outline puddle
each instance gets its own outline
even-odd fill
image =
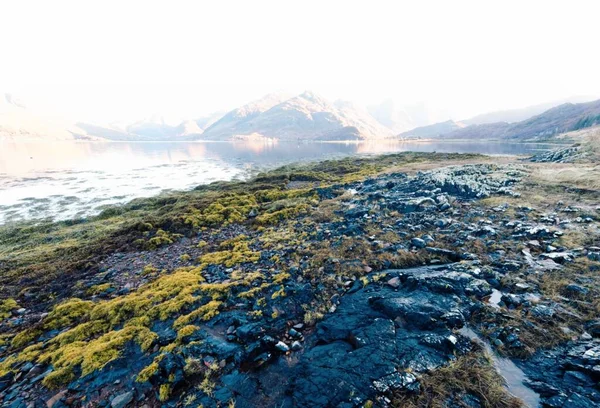
[[[489,297],[488,302],[491,306],[495,308],[499,308],[499,302],[501,301],[502,293],[496,289],[492,289],[492,293]]]
[[[482,339],[479,335],[469,328],[465,327],[459,330],[461,334],[481,344],[489,355],[491,356],[496,369],[505,380],[508,391],[513,395],[521,399],[528,408],[538,408],[540,405],[540,396],[535,392],[523,384],[526,377],[523,371],[513,363],[510,359],[501,357],[495,353],[487,342]]]

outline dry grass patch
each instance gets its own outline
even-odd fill
[[[481,407],[490,408],[519,408],[524,407],[522,401],[513,396],[506,390],[503,379],[496,371],[489,357],[479,352],[474,352],[459,358],[447,366],[433,371],[425,375],[420,379],[421,391],[418,395],[397,395],[392,402],[393,406],[399,408],[425,408],[472,407],[462,399],[469,396],[479,400]]]

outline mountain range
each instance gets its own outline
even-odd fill
[[[398,136],[405,138],[411,137],[422,138],[465,140],[485,139],[526,141],[545,140],[566,132],[582,129],[600,124],[600,100],[582,103],[565,103],[551,108],[541,113],[521,121],[512,123],[504,122],[484,123],[465,126],[469,121],[459,122],[449,121],[414,129]]]
[[[106,140],[129,141],[168,141],[260,139],[269,140],[318,140],[322,141],[343,140],[422,139],[495,139],[530,140],[547,139],[560,133],[600,124],[600,101],[581,103],[566,103],[546,109],[548,103],[525,108],[491,113],[460,121],[448,120],[432,124],[431,120],[436,114],[419,105],[398,110],[391,101],[363,109],[350,102],[342,101],[331,102],[312,92],[308,91],[296,96],[271,94],[226,113],[219,113],[187,120],[177,124],[169,123],[158,115],[131,123],[96,124],[85,122],[73,122],[30,109],[25,104],[9,94],[0,99],[0,140]],[[418,123],[426,125],[414,127]],[[397,129],[405,130],[398,134]]]

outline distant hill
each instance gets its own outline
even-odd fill
[[[501,122],[511,123],[523,121],[540,114],[552,108],[565,103],[581,103],[588,102],[594,98],[591,97],[579,96],[577,97],[571,97],[556,101],[534,105],[522,108],[499,111],[481,114],[466,120],[462,120],[460,121],[466,125],[476,125]]]
[[[176,140],[181,141],[198,139],[204,131],[203,125],[208,126],[220,118],[222,114],[217,113],[212,115],[191,120],[186,120],[177,125],[173,125],[166,123],[162,117],[157,116],[127,124],[121,124],[101,125],[81,122],[77,123],[77,127],[84,130],[87,134],[110,140],[119,141],[171,141]]]
[[[422,139],[433,138],[438,138],[444,135],[464,127],[463,123],[459,123],[449,120],[448,121],[426,126],[416,128],[402,133],[397,136],[404,139],[409,138],[418,138]]]
[[[281,140],[353,140],[390,138],[393,134],[390,130],[379,123],[369,114],[350,103],[340,101],[332,103],[311,92],[307,92],[291,98],[287,98],[276,95],[271,95],[231,111],[205,130],[201,138],[209,140],[224,140],[244,138],[271,138]]]
[[[455,139],[503,139],[526,140],[541,140],[551,138],[562,133],[581,129],[600,124],[600,100],[576,104],[568,103],[552,108],[540,114],[526,120],[515,123],[509,123],[503,122],[469,126],[444,134],[442,138]]]

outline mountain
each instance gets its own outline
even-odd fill
[[[406,110],[397,108],[392,100],[387,100],[378,105],[371,105],[367,107],[367,112],[382,125],[392,130],[396,134],[403,132],[416,126],[415,121]]]
[[[454,120],[448,120],[448,121],[437,123],[431,125],[419,127],[399,134],[398,136],[401,138],[420,138],[424,139],[431,138],[438,138],[446,134],[464,127],[463,123],[452,121]]]
[[[495,123],[502,122],[511,123],[523,121],[540,114],[552,108],[565,103],[582,103],[591,101],[594,98],[583,96],[579,96],[562,99],[562,100],[534,105],[523,108],[514,109],[492,112],[478,115],[469,119],[463,120],[461,122],[467,125],[478,125],[488,123]]]
[[[333,104],[310,91],[294,97],[281,99],[271,95],[230,112],[207,129],[203,135],[203,139],[218,140],[254,137],[271,138],[283,140],[347,140],[378,139],[392,137],[392,132],[378,122],[366,112],[350,103],[339,101]]]
[[[377,105],[371,105],[367,107],[368,113],[382,125],[392,130],[395,135],[418,127],[422,127],[437,123],[449,117],[448,111],[432,107],[427,104],[422,102],[399,107],[391,100],[386,100]]]
[[[65,119],[54,116],[31,109],[25,104],[10,94],[5,94],[0,97],[0,140],[15,141],[43,140],[54,141],[84,139],[91,139],[84,131]]]
[[[263,113],[288,99],[288,96],[281,94],[270,94],[260,99],[247,104],[231,111],[205,129],[204,137],[219,139],[231,137],[239,132],[237,127],[256,118]]]
[[[194,120],[199,128],[203,131],[212,125],[220,119],[227,113],[225,112],[215,112],[215,113],[195,119]]]
[[[496,123],[469,126],[443,135],[444,138],[455,139],[474,139],[478,138],[489,139],[541,140],[551,138],[562,133],[585,128],[600,124],[600,100],[591,102],[574,104],[566,103],[548,110],[527,120],[515,123],[500,122]]]

